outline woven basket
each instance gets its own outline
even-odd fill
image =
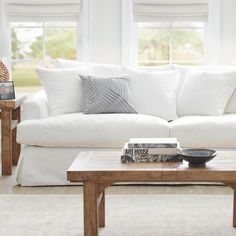
[[[0,61],[0,82],[9,81],[9,73],[7,67],[3,64],[4,63]]]

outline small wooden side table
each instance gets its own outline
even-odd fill
[[[21,149],[21,145],[16,142],[16,129],[17,125],[20,121],[21,117],[21,106],[26,99],[26,95],[15,96],[17,97],[13,100],[0,100],[1,118],[1,144],[2,166],[2,175],[11,175],[12,173],[12,165],[17,165]]]

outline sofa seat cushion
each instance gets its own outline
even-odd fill
[[[171,123],[171,128],[170,133],[171,137],[176,137],[180,143],[181,147],[206,148],[236,148],[236,114],[228,114],[221,116],[187,116],[179,118]]]
[[[163,119],[156,117],[147,115],[135,114],[92,114],[88,115],[80,113],[74,113],[72,114],[66,114],[55,117],[51,117],[39,120],[29,120],[21,122],[18,126],[17,131],[17,141],[22,144],[49,147],[90,147],[121,148],[130,138],[137,137],[169,137],[169,123]]]

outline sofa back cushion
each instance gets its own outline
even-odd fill
[[[91,69],[92,72],[94,76],[99,77],[110,77],[114,76],[123,75],[121,70],[121,66],[115,65],[99,64],[89,63],[88,65]]]
[[[173,120],[177,118],[176,111],[176,92],[180,75],[180,71],[169,71],[149,72],[138,70],[133,69],[129,67],[123,67],[123,72],[130,75],[130,82],[131,90],[134,106],[134,108],[138,113],[143,114],[151,115],[160,117],[167,120]]]
[[[215,72],[208,72],[204,71],[192,70],[193,71],[188,71],[178,95],[177,102],[177,112],[178,116],[201,115],[213,115],[211,116],[223,115],[227,104],[231,97],[236,86],[236,71],[231,71],[223,72],[225,71]]]
[[[86,65],[90,68],[94,75],[94,76],[101,77],[105,77],[118,75],[122,75],[122,66],[118,65],[106,64],[100,64],[92,63],[80,62],[75,60],[63,59],[57,59],[55,65],[56,68],[66,68],[77,67],[81,66]],[[155,66],[149,67],[150,66],[145,66],[131,67],[134,69],[140,70],[148,72],[166,71],[170,71],[173,70],[173,66],[169,64],[161,66]]]
[[[87,64],[84,62],[80,62],[75,60],[63,59],[58,58],[57,60],[56,58],[55,67],[56,68],[70,68],[82,66],[83,66]]]
[[[87,66],[90,70],[93,75],[97,77],[106,77],[111,76],[122,75],[121,68],[121,66],[117,65],[102,64],[90,63],[81,62],[73,60],[59,59],[57,59],[55,64],[56,68],[67,68],[80,67]]]
[[[80,112],[84,110],[84,105],[82,89],[82,84],[81,80],[79,76],[80,74],[85,75],[91,74],[89,70],[86,66],[79,66],[81,67],[69,68],[54,69],[38,68],[36,69],[39,79],[47,95],[49,108],[49,115],[54,116],[63,114],[68,113]]]
[[[219,73],[222,72],[229,72],[235,70],[235,67],[233,66],[197,66],[199,67],[193,66],[188,66],[176,65],[177,64],[173,65],[173,69],[178,69],[180,70],[182,74],[180,80],[178,90],[178,94],[181,90],[187,74],[192,71],[196,71],[215,72]],[[232,113],[236,113],[236,89],[233,94],[227,104],[224,113],[227,114]]]

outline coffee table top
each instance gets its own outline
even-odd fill
[[[120,160],[121,151],[97,151],[95,152],[81,152],[71,165],[67,172],[67,179],[72,182],[82,182],[86,181],[105,182],[103,181],[120,182],[162,182],[219,182],[228,183],[236,181],[236,151],[218,151],[216,156],[212,161],[208,162],[206,168],[189,168],[187,162],[175,162],[147,163],[128,163],[122,164]]]

